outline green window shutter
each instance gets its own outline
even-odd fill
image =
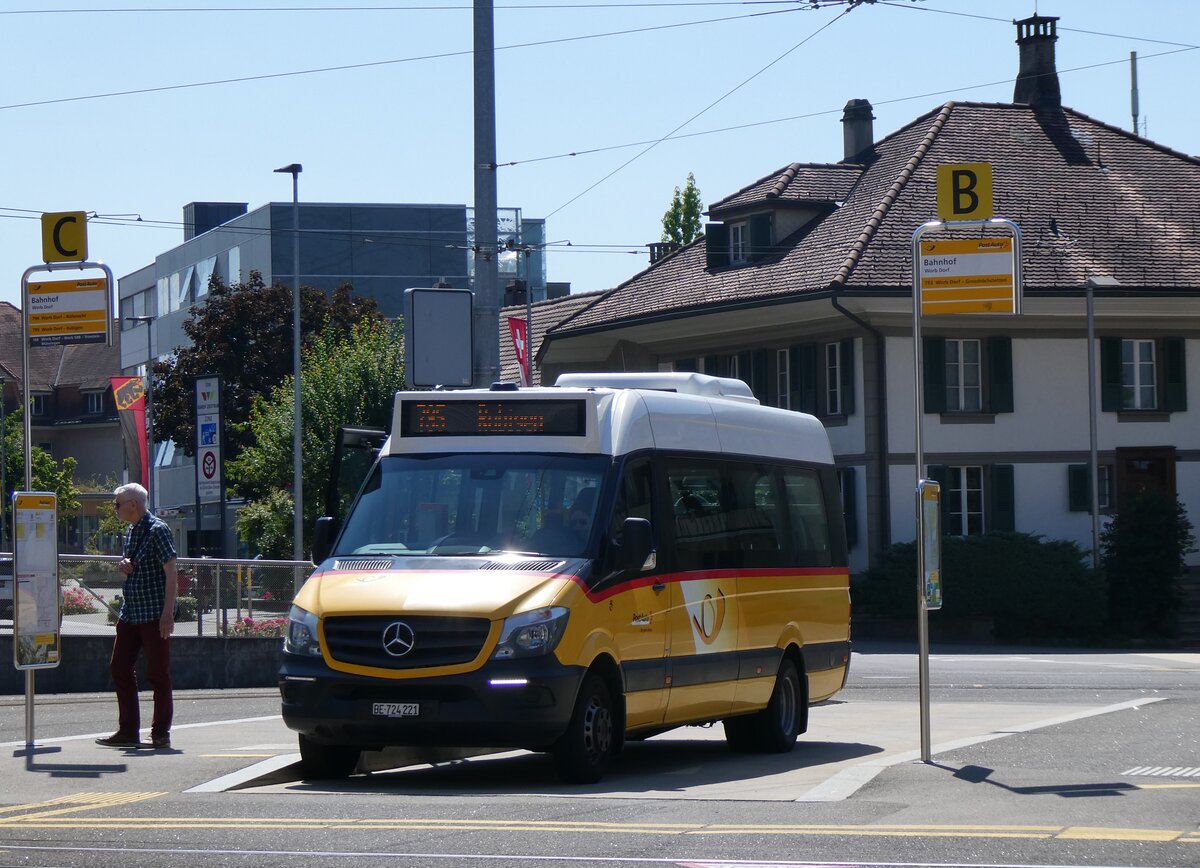
[[[674,371],[679,372],[697,372],[697,358],[688,358],[686,359],[679,359],[674,362],[673,367]]]
[[[1012,465],[991,465],[990,470],[990,525],[987,530],[1015,532],[1015,496],[1014,469]]]
[[[817,399],[818,393],[818,361],[817,344],[795,344],[790,348],[791,382],[791,409],[812,414],[818,413]]]
[[[841,484],[841,498],[843,509],[847,547],[852,549],[858,541],[858,525],[857,521],[855,468],[845,468],[840,471],[839,476]]]
[[[1105,412],[1118,412],[1121,408],[1122,376],[1121,350],[1122,340],[1117,337],[1101,337],[1100,341],[1101,359],[1101,409]]]
[[[923,342],[923,401],[925,413],[944,413],[946,409],[945,356],[945,339],[938,337],[924,337]]]
[[[1090,471],[1088,465],[1074,464],[1068,466],[1068,482],[1069,510],[1073,512],[1090,512],[1091,500]]]
[[[1162,339],[1163,373],[1164,382],[1163,401],[1164,409],[1168,411],[1183,411],[1187,410],[1186,391],[1186,374],[1185,339],[1181,337],[1167,337]]]
[[[772,225],[772,216],[768,214],[753,215],[749,220],[749,229],[750,243],[749,256],[750,260],[759,259],[773,252]]]
[[[840,379],[840,384],[842,403],[842,413],[848,416],[855,412],[855,361],[854,350],[855,340],[851,338],[841,340],[840,357],[841,364]]]
[[[1004,336],[994,336],[987,340],[988,366],[989,408],[991,413],[1011,413],[1014,409],[1011,338]]]
[[[709,223],[705,228],[707,266],[709,270],[725,267],[729,265],[730,256],[728,227],[721,223]]]

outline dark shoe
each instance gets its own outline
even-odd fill
[[[166,735],[152,736],[151,741],[151,745],[156,749],[171,749],[171,743],[169,734]]]
[[[120,733],[116,733],[110,736],[96,739],[95,743],[101,746],[112,747],[137,747],[141,743],[134,737],[126,736]]]

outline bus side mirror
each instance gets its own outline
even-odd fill
[[[340,528],[340,522],[336,518],[328,516],[318,517],[315,523],[312,547],[312,563],[319,565],[329,556],[333,542]]]
[[[627,517],[622,524],[622,542],[619,555],[620,567],[626,570],[640,571],[647,567],[646,563],[653,550],[653,537],[651,525],[647,519],[635,517]]]

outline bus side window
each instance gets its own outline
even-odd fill
[[[799,566],[828,566],[832,564],[829,530],[820,480],[816,473],[809,471],[786,471],[783,475],[785,495],[787,502],[794,559]]]

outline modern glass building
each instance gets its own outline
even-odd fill
[[[157,256],[153,263],[118,279],[121,332],[121,369],[128,375],[144,374],[146,363],[188,343],[182,328],[194,303],[202,303],[213,274],[228,284],[244,281],[253,270],[261,273],[265,283],[293,284],[294,249],[293,204],[273,202],[248,212],[246,203],[194,202],[184,207],[184,241]],[[348,282],[357,295],[373,297],[383,315],[394,318],[402,314],[405,289],[443,284],[453,288],[471,288],[473,279],[474,210],[464,205],[299,203],[299,283],[329,291]],[[190,554],[236,552],[232,516],[227,516],[224,546],[219,543],[220,521],[216,504],[206,505],[200,543],[195,537],[195,463],[169,442],[155,443],[151,491],[156,511],[171,523]],[[546,298],[545,221],[523,218],[519,209],[499,209],[500,288],[516,278],[525,281],[535,299]],[[129,318],[151,316],[149,323]]]

